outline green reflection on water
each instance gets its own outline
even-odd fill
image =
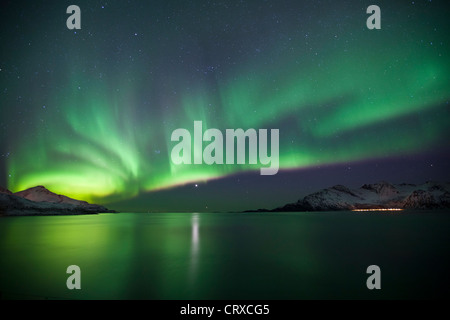
[[[446,295],[445,284],[430,286],[430,279],[436,281],[450,266],[447,256],[450,237],[446,231],[450,225],[448,215],[360,215],[341,213],[205,214],[136,214],[132,213],[77,216],[22,217],[0,219],[0,289],[3,298],[109,299],[297,299],[320,298],[395,298],[428,296],[427,290],[431,288],[436,296]],[[383,280],[392,284],[384,287],[382,292],[374,293],[365,288],[366,269],[369,264],[379,264],[383,271]],[[81,290],[67,290],[66,285],[66,268],[73,264],[81,267]]]

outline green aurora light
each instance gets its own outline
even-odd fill
[[[427,30],[406,34],[397,29],[388,27],[374,32],[348,25],[336,36],[342,38],[337,42],[330,32],[310,39],[308,45],[299,38],[291,44],[292,50],[283,49],[282,44],[272,39],[269,49],[254,59],[243,59],[234,67],[193,82],[184,70],[172,72],[162,85],[144,69],[124,62],[118,65],[107,81],[81,71],[99,58],[100,51],[73,48],[77,61],[68,63],[67,76],[59,86],[60,90],[50,93],[52,104],[62,111],[49,113],[44,124],[32,128],[33,135],[16,138],[11,147],[14,151],[7,164],[9,175],[8,186],[13,192],[37,185],[44,185],[51,190],[76,198],[104,203],[110,200],[127,199],[144,192],[162,189],[199,181],[206,181],[249,170],[260,170],[256,165],[173,165],[170,160],[170,152],[175,143],[170,142],[171,132],[179,127],[192,130],[194,120],[203,120],[203,129],[250,128],[280,128],[280,169],[291,169],[415,153],[439,144],[448,133],[448,101],[450,97],[450,63],[448,57],[448,42],[435,41],[435,45],[423,45],[420,39],[427,36]],[[144,105],[142,97],[143,91],[149,97]],[[133,81],[126,81],[131,73]],[[80,88],[80,83],[90,83]]]

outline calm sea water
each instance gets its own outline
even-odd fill
[[[231,214],[215,213],[188,214],[184,213],[152,214],[125,213],[77,216],[18,217],[0,219],[0,290],[3,298],[38,299],[307,299],[358,299],[449,298],[450,242],[450,212],[392,213],[326,212],[322,213],[271,213]],[[369,291],[366,286],[366,267],[374,264],[381,268],[381,290]],[[78,265],[81,269],[81,290],[68,290],[66,285],[68,265]]]

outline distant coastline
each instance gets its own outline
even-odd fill
[[[419,185],[403,183],[399,184],[392,184],[385,181],[373,184],[366,184],[354,190],[342,185],[336,185],[316,192],[306,196],[299,200],[273,209],[253,209],[237,212],[241,213],[290,212],[348,211],[387,211],[402,210],[415,211],[419,210],[450,209],[450,183],[429,181]],[[84,215],[106,213],[119,213],[101,205],[93,204],[54,193],[42,186],[38,186],[14,193],[7,189],[0,187],[0,216],[46,216],[69,215]]]
[[[429,181],[425,183],[417,185],[404,183],[395,185],[385,181],[373,184],[365,184],[357,189],[351,189],[342,185],[337,185],[319,191],[306,196],[296,202],[286,204],[286,205],[272,209],[263,209],[247,210],[242,212],[248,213],[253,212],[291,212],[326,211],[379,210],[397,209],[412,210],[450,209],[450,183],[446,183]]]

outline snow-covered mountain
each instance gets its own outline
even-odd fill
[[[366,209],[396,208],[403,209],[431,209],[450,208],[450,183],[427,182],[421,185],[407,184],[402,184],[394,185],[384,181],[374,184],[366,184],[357,189],[352,190],[342,185],[337,185],[317,192],[309,195],[293,203],[271,210],[279,212],[284,211],[322,211],[343,210]]]
[[[82,214],[90,214],[112,212],[116,212],[99,205],[93,204],[89,204],[88,202],[77,200],[61,195],[56,194],[48,190],[44,186],[39,186],[12,194],[9,190],[0,187],[0,214],[5,215],[59,215]]]
[[[77,205],[88,205],[89,203],[85,201],[76,200],[63,195],[56,194],[48,190],[43,186],[39,186],[31,188],[15,193],[15,195],[32,201],[40,202],[63,203]]]

